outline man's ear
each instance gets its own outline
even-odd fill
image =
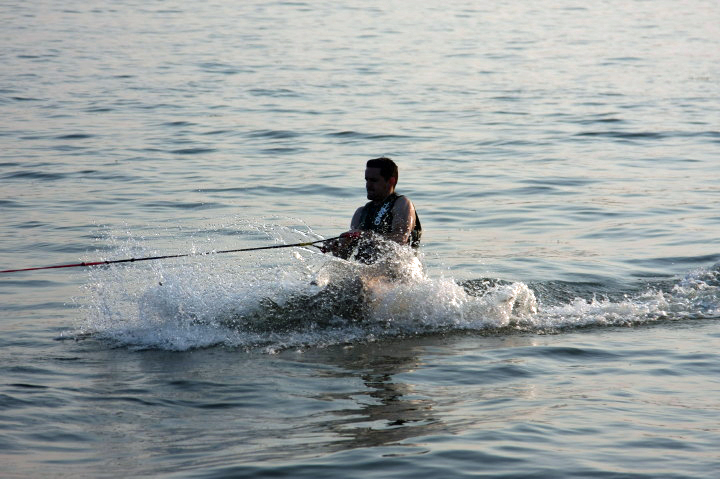
[[[392,186],[392,187],[396,187],[396,186],[398,179],[397,177],[391,177],[389,181]]]

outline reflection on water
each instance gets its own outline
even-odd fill
[[[79,451],[67,457],[82,460],[82,443],[100,441],[91,462],[122,464],[130,470],[143,470],[152,458],[172,456],[177,461],[209,466],[224,463],[248,463],[260,460],[274,460],[385,445],[401,445],[405,440],[448,430],[436,413],[434,400],[417,392],[412,384],[398,377],[412,374],[422,363],[422,349],[411,340],[388,344],[379,343],[311,350],[301,353],[288,351],[272,356],[228,350],[202,350],[185,353],[150,351],[135,353],[122,349],[104,349],[91,342],[78,343],[78,347],[95,358],[98,366],[80,375],[77,390],[71,394],[77,407],[72,414],[81,421],[83,434],[77,438]]]
[[[331,414],[340,418],[320,424],[342,437],[343,441],[335,444],[332,448],[347,449],[399,444],[409,438],[425,436],[441,431],[446,431],[447,427],[435,412],[435,401],[416,392],[414,386],[399,379],[398,375],[412,372],[421,365],[421,358],[412,354],[413,348],[395,347],[391,344],[367,344],[346,349],[332,358],[338,360],[336,365],[361,380],[366,390],[355,393],[352,398],[355,407],[332,411]]]

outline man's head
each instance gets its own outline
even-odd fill
[[[385,157],[379,157],[381,158],[369,159],[365,167],[370,168],[379,168],[381,176],[388,182],[391,178],[395,178],[395,184],[397,183],[398,175],[398,167],[392,159]]]
[[[366,165],[365,178],[366,182],[367,198],[373,201],[384,201],[389,195],[393,193],[398,179],[398,167],[390,158],[380,157],[368,161]]]

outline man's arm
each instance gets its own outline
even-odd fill
[[[415,225],[416,214],[414,206],[407,197],[403,196],[396,200],[393,209],[393,221],[391,227],[391,231],[387,238],[403,245],[408,244]]]
[[[359,207],[354,214],[351,221],[350,229],[353,230],[358,230],[360,226],[360,224],[362,213],[364,207]]]

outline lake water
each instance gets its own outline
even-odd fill
[[[146,477],[437,478],[441,477],[708,478],[720,471],[720,35],[720,4],[713,0],[556,2],[430,0],[422,2],[114,1],[37,1],[0,4],[0,270],[168,255],[182,258],[0,274],[0,461],[3,477]],[[348,228],[352,212],[364,202],[364,162],[385,154],[400,164],[399,192],[413,199],[425,230],[420,254],[398,253],[399,282],[371,283],[358,295],[357,278],[376,277],[371,268],[332,259],[309,247],[202,255],[198,253],[306,242],[335,236]]]

